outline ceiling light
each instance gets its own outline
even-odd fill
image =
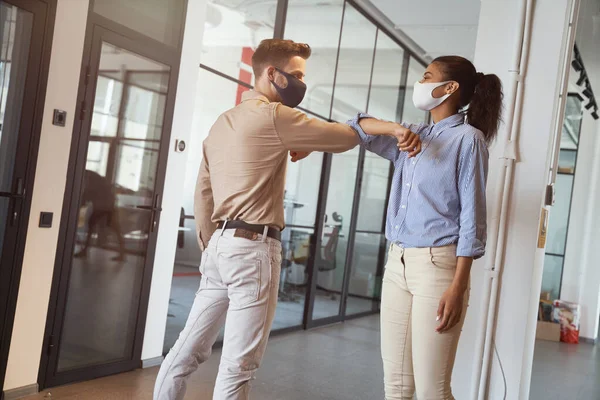
[[[575,59],[571,62],[572,66],[575,70],[575,71],[579,72],[583,70],[583,67],[579,60]]]
[[[591,112],[591,116],[596,120],[600,119],[599,118],[597,111],[596,111],[592,113]]]
[[[586,106],[585,104],[585,109],[588,110],[589,110],[596,105],[595,101],[594,99],[590,99],[589,103]]]
[[[590,87],[588,85],[582,92],[582,94],[588,98],[588,99],[592,99],[593,97],[593,92],[592,92]]]
[[[576,83],[579,87],[580,86],[583,84],[587,77],[585,71],[582,71],[580,74],[580,76]]]

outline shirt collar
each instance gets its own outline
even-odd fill
[[[465,115],[461,113],[457,113],[440,121],[437,123],[432,124],[432,128],[431,132],[438,134],[445,130],[445,129],[454,127],[460,125],[464,123]]]
[[[261,101],[266,103],[270,103],[270,102],[267,97],[263,94],[259,92],[253,90],[249,90],[242,93],[242,102],[244,102],[250,100],[256,100]]]

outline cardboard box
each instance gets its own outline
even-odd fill
[[[536,339],[549,341],[560,342],[560,337],[561,331],[559,323],[541,321],[537,321]]]
[[[549,292],[541,292],[540,299],[541,300],[546,301],[550,301],[551,295],[551,293]]]

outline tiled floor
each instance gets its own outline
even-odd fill
[[[253,385],[252,400],[383,400],[382,370],[379,351],[379,325],[378,316],[372,316],[336,325],[274,337],[270,341],[263,364]],[[588,344],[570,345],[539,340],[536,344],[530,400],[600,400],[600,347]],[[50,399],[59,400],[126,400],[151,399],[157,368],[152,368],[48,390],[25,399],[32,400]],[[219,362],[219,351],[190,378],[186,399],[210,400]]]
[[[535,352],[530,395],[530,400],[600,400],[600,348],[591,344],[581,343],[576,345],[545,341],[537,341]]]
[[[193,303],[194,297],[198,289],[200,277],[193,274],[199,269],[176,265],[172,285],[166,330],[163,352],[166,354],[173,345],[184,326]],[[295,288],[286,286],[286,298],[280,297],[277,307],[272,329],[275,330],[302,325],[306,287],[299,287]],[[313,313],[315,319],[325,318],[337,315],[339,311],[340,295],[332,295],[322,291],[317,291]],[[347,316],[371,311],[373,304],[371,300],[349,296],[346,310]],[[222,328],[218,340],[222,340],[223,332]]]
[[[378,316],[372,316],[332,326],[275,337],[270,340],[263,364],[253,385],[252,399],[263,400],[351,400],[383,399],[382,370],[379,351],[379,327]],[[151,399],[157,367],[53,389],[27,398],[29,400],[51,399],[56,400],[106,400]],[[210,400],[219,361],[219,353],[215,352],[208,362],[202,365],[190,379],[186,399]],[[51,398],[46,395],[51,392]]]

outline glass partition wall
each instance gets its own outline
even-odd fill
[[[583,114],[583,98],[577,93],[569,93],[566,101],[565,115],[561,137],[558,167],[555,185],[555,200],[548,224],[547,243],[545,253],[542,286],[543,297],[553,300],[560,299],[563,273],[567,242],[573,189],[575,178],[580,133]]]
[[[193,217],[193,193],[201,157],[201,142],[219,114],[240,103],[243,92],[252,88],[251,56],[262,39],[278,37],[310,44],[312,51],[305,79],[308,89],[300,108],[311,117],[342,123],[363,111],[386,120],[421,122],[426,120],[426,114],[413,108],[411,87],[425,68],[425,64],[387,31],[372,20],[352,1],[336,0],[321,2],[306,0],[277,0],[241,3],[233,0],[210,0],[208,7],[193,132],[197,133],[191,140],[181,212],[180,228],[164,349],[168,352],[184,325],[200,280],[198,269],[201,255],[196,241]],[[284,253],[278,306],[273,327],[274,332],[313,327],[379,311],[380,291],[387,246],[384,231],[384,222],[391,177],[391,163],[358,147],[343,154],[314,153],[299,163],[288,163],[284,203],[286,224],[282,239]]]

